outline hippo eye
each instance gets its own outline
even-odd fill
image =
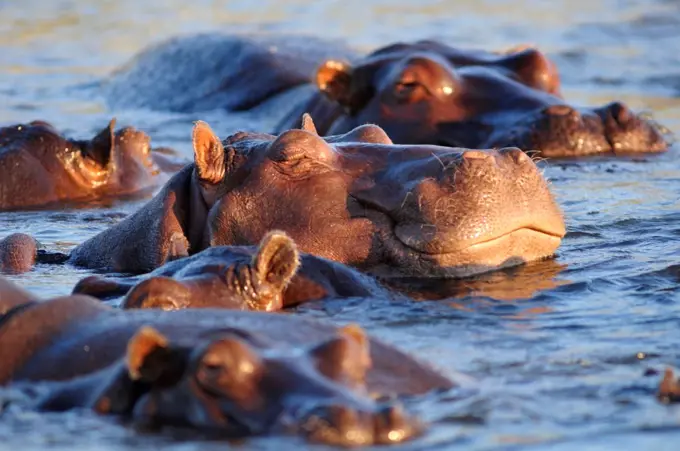
[[[199,385],[207,391],[215,395],[221,395],[233,398],[240,398],[252,392],[255,383],[261,373],[262,365],[259,358],[248,345],[237,339],[226,339],[212,344],[203,355],[197,367],[196,378]]]
[[[399,102],[411,102],[419,100],[427,94],[427,88],[416,80],[409,80],[407,81],[398,81],[393,87],[393,94]]]
[[[289,161],[291,162],[300,160],[306,157],[306,149],[301,146],[295,146],[289,145],[287,146],[282,146],[279,150],[274,156],[273,160],[280,162]]]

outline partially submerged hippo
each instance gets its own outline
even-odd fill
[[[674,371],[670,368],[665,368],[664,375],[660,383],[657,394],[657,398],[663,403],[667,404],[674,403],[680,403],[680,380],[675,376]]]
[[[0,128],[0,211],[46,208],[60,204],[76,202],[87,202],[104,198],[112,198],[148,192],[165,181],[152,153],[149,136],[128,126],[115,133],[115,118],[91,140],[77,140],[64,137],[50,123],[39,121]],[[164,168],[173,168],[172,158],[160,152],[157,156]]]
[[[561,157],[600,154],[665,151],[668,146],[664,128],[635,114],[619,101],[593,109],[573,106],[561,97],[559,76],[555,65],[538,50],[523,46],[505,53],[459,49],[431,40],[391,44],[362,57],[337,43],[307,37],[202,35],[175,38],[147,49],[106,81],[104,88],[111,103],[118,106],[132,106],[181,111],[198,111],[221,108],[233,111],[255,111],[274,118],[275,134],[296,126],[302,112],[311,112],[321,135],[345,133],[360,125],[371,123],[381,126],[397,144],[431,144],[477,148],[517,146],[526,151],[539,149],[544,156]]]
[[[69,258],[68,254],[40,249],[40,244],[36,241],[34,237],[24,233],[13,233],[0,240],[0,274],[20,274],[31,270],[36,263],[44,263],[49,264],[54,263],[58,264],[66,262]]]
[[[373,279],[339,263],[308,254],[299,255],[295,244],[284,232],[272,231],[265,236],[259,246],[219,246],[211,247],[189,257],[169,262],[147,275],[123,278],[90,276],[80,281],[73,290],[73,294],[87,294],[102,299],[123,295],[122,308],[161,308],[167,310],[190,308],[213,308],[217,307],[248,310],[274,311],[311,301],[329,298],[348,297],[387,296],[388,292]]]
[[[73,249],[70,263],[95,268],[125,272],[148,272],[172,260],[194,254],[213,245],[256,245],[269,230],[282,229],[298,244],[299,250],[350,265],[383,277],[410,275],[430,277],[459,277],[552,256],[565,233],[564,220],[541,173],[527,155],[515,148],[485,151],[421,145],[394,146],[381,128],[369,124],[344,134],[323,139],[314,132],[314,125],[307,115],[302,130],[290,130],[277,136],[240,132],[221,142],[206,123],[198,122],[193,131],[194,162],[175,175],[155,197],[137,212]]]
[[[452,388],[451,381],[405,354],[366,335],[360,327],[351,325],[340,328],[293,316],[211,309],[193,309],[171,312],[153,309],[123,310],[113,309],[90,297],[78,295],[15,305],[0,317],[0,383],[39,393],[38,408],[61,411],[79,407],[91,408],[101,414],[120,415],[142,424],[184,426],[235,436],[289,432],[299,433],[312,440],[337,445],[366,445],[399,442],[408,439],[422,431],[419,423],[394,402],[379,402],[378,397],[422,393],[435,389]]]

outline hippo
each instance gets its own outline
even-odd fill
[[[680,403],[680,379],[676,378],[674,371],[670,368],[666,368],[664,372],[664,376],[659,386],[657,394],[659,401],[665,404],[676,403]]]
[[[669,132],[657,123],[635,114],[624,103],[616,101],[597,107],[581,107],[568,103],[561,94],[559,74],[556,65],[535,47],[519,46],[503,53],[457,48],[432,40],[390,44],[363,55],[336,42],[306,37],[259,35],[200,34],[173,38],[142,51],[128,64],[114,73],[102,83],[105,95],[114,107],[138,107],[187,112],[221,109],[234,112],[249,111],[270,119],[275,135],[297,125],[301,114],[308,111],[316,121],[318,132],[323,135],[343,134],[365,123],[379,124],[397,144],[430,144],[472,148],[516,147],[552,158],[665,151],[669,145]]]
[[[37,259],[38,251],[38,243],[32,236],[22,233],[13,233],[0,240],[0,273],[11,274],[19,274],[30,270],[33,266]]]
[[[295,316],[221,309],[188,309],[176,312],[153,309],[119,310],[88,296],[72,295],[38,302],[31,300],[13,306],[0,317],[0,351],[3,364],[0,368],[0,384],[32,393],[34,408],[50,411],[64,411],[75,408],[88,408],[100,414],[121,416],[143,426],[182,426],[233,437],[296,432],[312,441],[347,446],[396,443],[415,437],[425,429],[423,423],[407,413],[395,397],[452,389],[454,382],[399,350],[368,336],[357,324],[340,327]]]
[[[194,162],[177,173],[152,200],[128,217],[74,248],[68,263],[106,271],[141,273],[152,271],[171,260],[186,257],[214,245],[255,245],[272,229],[282,230],[296,242],[300,251],[345,264],[379,277],[415,276],[444,278],[463,277],[553,256],[565,233],[564,219],[543,176],[529,156],[517,148],[474,150],[428,145],[394,145],[382,129],[374,125],[360,126],[345,134],[322,138],[316,133],[310,116],[304,117],[302,129],[289,130],[278,136],[240,131],[221,142],[207,123],[198,120],[193,131]]]
[[[144,133],[128,126],[114,133],[115,118],[91,140],[77,140],[64,137],[50,124],[44,121],[37,121],[0,128],[0,211],[10,211],[48,208],[69,203],[86,203],[100,199],[130,196],[149,192],[167,180],[159,168],[178,170],[183,165],[174,160],[170,149],[165,149],[161,152],[151,152],[150,138]]]
[[[309,254],[299,255],[295,242],[283,232],[275,230],[267,233],[258,246],[213,246],[189,257],[169,262],[148,274],[136,277],[116,278],[97,275],[86,277],[74,287],[73,294],[85,294],[106,300],[116,296],[125,296],[120,304],[122,308],[160,308],[166,310],[190,308],[228,308],[248,310],[275,311],[308,302],[330,298],[364,297],[377,296],[384,298],[397,296],[383,287],[374,279],[339,263]]]

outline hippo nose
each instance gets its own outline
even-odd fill
[[[543,110],[543,114],[546,116],[557,117],[563,119],[570,119],[574,121],[581,121],[581,116],[579,112],[573,108],[567,105],[551,105]]]
[[[330,445],[350,446],[369,445],[373,443],[374,436],[373,421],[370,414],[342,405],[332,405],[314,409],[305,419],[302,425],[302,429],[306,434],[309,440]]]
[[[525,152],[520,149],[516,147],[508,147],[497,150],[500,154],[508,157],[517,164],[520,165],[531,161],[531,159]]]
[[[462,153],[462,159],[469,161],[489,161],[493,160],[493,156],[491,153],[481,150],[467,150]]]
[[[307,418],[303,425],[303,429],[310,440],[321,443],[345,446],[353,446],[379,444],[396,443],[404,441],[412,437],[419,429],[419,423],[406,414],[400,405],[387,406],[376,411],[359,410],[345,405],[330,405],[313,411]]]
[[[377,444],[382,444],[397,443],[405,440],[417,434],[419,430],[418,422],[406,414],[402,406],[398,404],[384,407],[375,417],[374,424],[374,442]]]

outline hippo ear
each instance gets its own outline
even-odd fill
[[[194,160],[199,181],[205,184],[212,185],[216,185],[223,181],[225,173],[224,149],[220,140],[215,134],[207,123],[201,121],[197,121],[194,126],[192,138],[194,153]]]
[[[311,116],[309,113],[305,113],[302,115],[301,124],[301,129],[317,135],[318,135],[318,132]]]
[[[108,125],[97,134],[90,142],[86,149],[88,156],[103,166],[106,166],[109,162],[115,146],[115,141],[114,128],[115,130],[116,119],[112,118]]]
[[[317,87],[329,98],[346,107],[350,107],[352,102],[351,95],[352,70],[350,65],[344,62],[333,60],[327,60],[317,69],[316,78]]]
[[[366,375],[371,366],[371,362],[369,350],[369,341],[361,327],[353,323],[339,329],[339,336],[331,338],[312,348],[309,352],[316,362],[318,370],[323,374],[331,379],[344,381],[359,387],[364,385]]]
[[[252,264],[261,280],[265,281],[277,289],[283,290],[288,284],[297,271],[299,264],[299,256],[297,248],[293,240],[283,232],[279,231],[271,231],[262,239],[257,253],[253,258]]]
[[[181,375],[184,363],[179,353],[169,347],[168,339],[153,327],[143,326],[129,341],[127,346],[126,363],[128,374],[131,380],[140,381],[151,383],[162,381],[168,382]]]
[[[370,367],[372,363],[370,355],[370,341],[363,328],[356,324],[350,323],[340,328],[339,331],[341,335],[354,341],[362,350],[361,357],[361,363],[367,367]]]

